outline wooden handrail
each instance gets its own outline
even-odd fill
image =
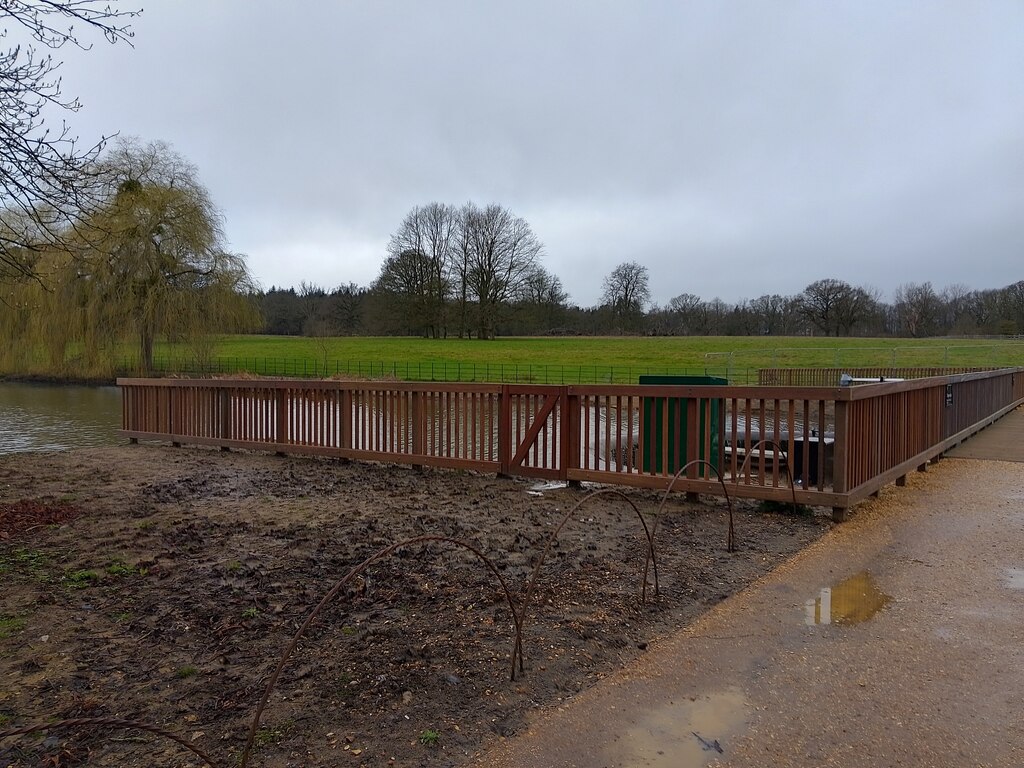
[[[1024,367],[839,387],[672,385],[573,385],[567,386],[278,379],[117,379],[124,396],[122,434],[134,441],[141,439],[364,459],[405,462],[417,466],[455,467],[542,478],[664,488],[686,460],[701,458],[723,473],[731,495],[832,506],[838,514],[885,484],[926,463],[1024,401]],[[764,438],[785,446],[793,479],[766,458],[739,466],[736,456]],[[716,493],[712,467],[693,465],[675,487],[689,493]]]

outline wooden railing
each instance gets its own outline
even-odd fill
[[[884,485],[923,465],[1024,401],[1024,368],[846,387],[626,386],[570,386],[278,380],[122,379],[124,437],[187,443],[476,470],[565,481],[586,481],[666,489],[682,466],[696,459],[672,487],[680,491],[720,494],[724,482],[730,495],[832,507],[838,514]]]
[[[982,371],[986,369],[967,367],[950,367],[921,367],[907,368],[885,367],[830,368],[766,368],[758,370],[758,385],[763,386],[826,386],[831,387],[840,385],[840,377],[845,373],[851,376],[861,378],[894,378],[915,379]]]

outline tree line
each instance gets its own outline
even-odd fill
[[[683,292],[662,306],[651,302],[649,269],[636,261],[620,263],[604,279],[601,300],[596,306],[582,307],[571,301],[560,280],[540,264],[544,249],[530,232],[530,250],[482,259],[472,251],[474,216],[490,209],[495,216],[500,206],[482,209],[470,203],[460,209],[435,203],[412,209],[393,236],[378,278],[369,287],[348,283],[332,290],[302,282],[298,289],[273,287],[256,297],[262,312],[264,333],[318,336],[357,335],[417,335],[436,338],[445,336],[492,338],[496,335],[710,335],[926,337],[948,335],[1014,335],[1024,333],[1024,280],[998,289],[974,290],[959,284],[937,290],[928,282],[899,285],[891,302],[883,301],[878,290],[832,278],[818,279],[791,295],[768,294],[734,303]],[[500,292],[475,273],[487,270],[487,279],[500,283]],[[505,220],[516,218],[504,211]]]

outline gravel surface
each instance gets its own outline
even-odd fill
[[[672,637],[655,644],[641,660],[582,695],[570,705],[534,721],[528,733],[483,756],[480,766],[674,767],[709,765],[742,767],[1021,766],[1024,759],[1024,463],[948,459],[908,478],[907,488],[884,488],[881,497],[858,506],[850,522],[838,527],[796,557]],[[850,612],[854,623],[807,624],[821,612],[822,588],[832,587],[833,615],[842,620],[842,583],[851,577],[862,587],[868,577],[890,598],[873,617]]]

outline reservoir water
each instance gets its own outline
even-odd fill
[[[14,383],[0,382],[0,454],[15,452],[61,450],[79,447],[114,444],[120,440],[115,432],[120,428],[121,412],[121,397],[117,386],[95,387]]]

